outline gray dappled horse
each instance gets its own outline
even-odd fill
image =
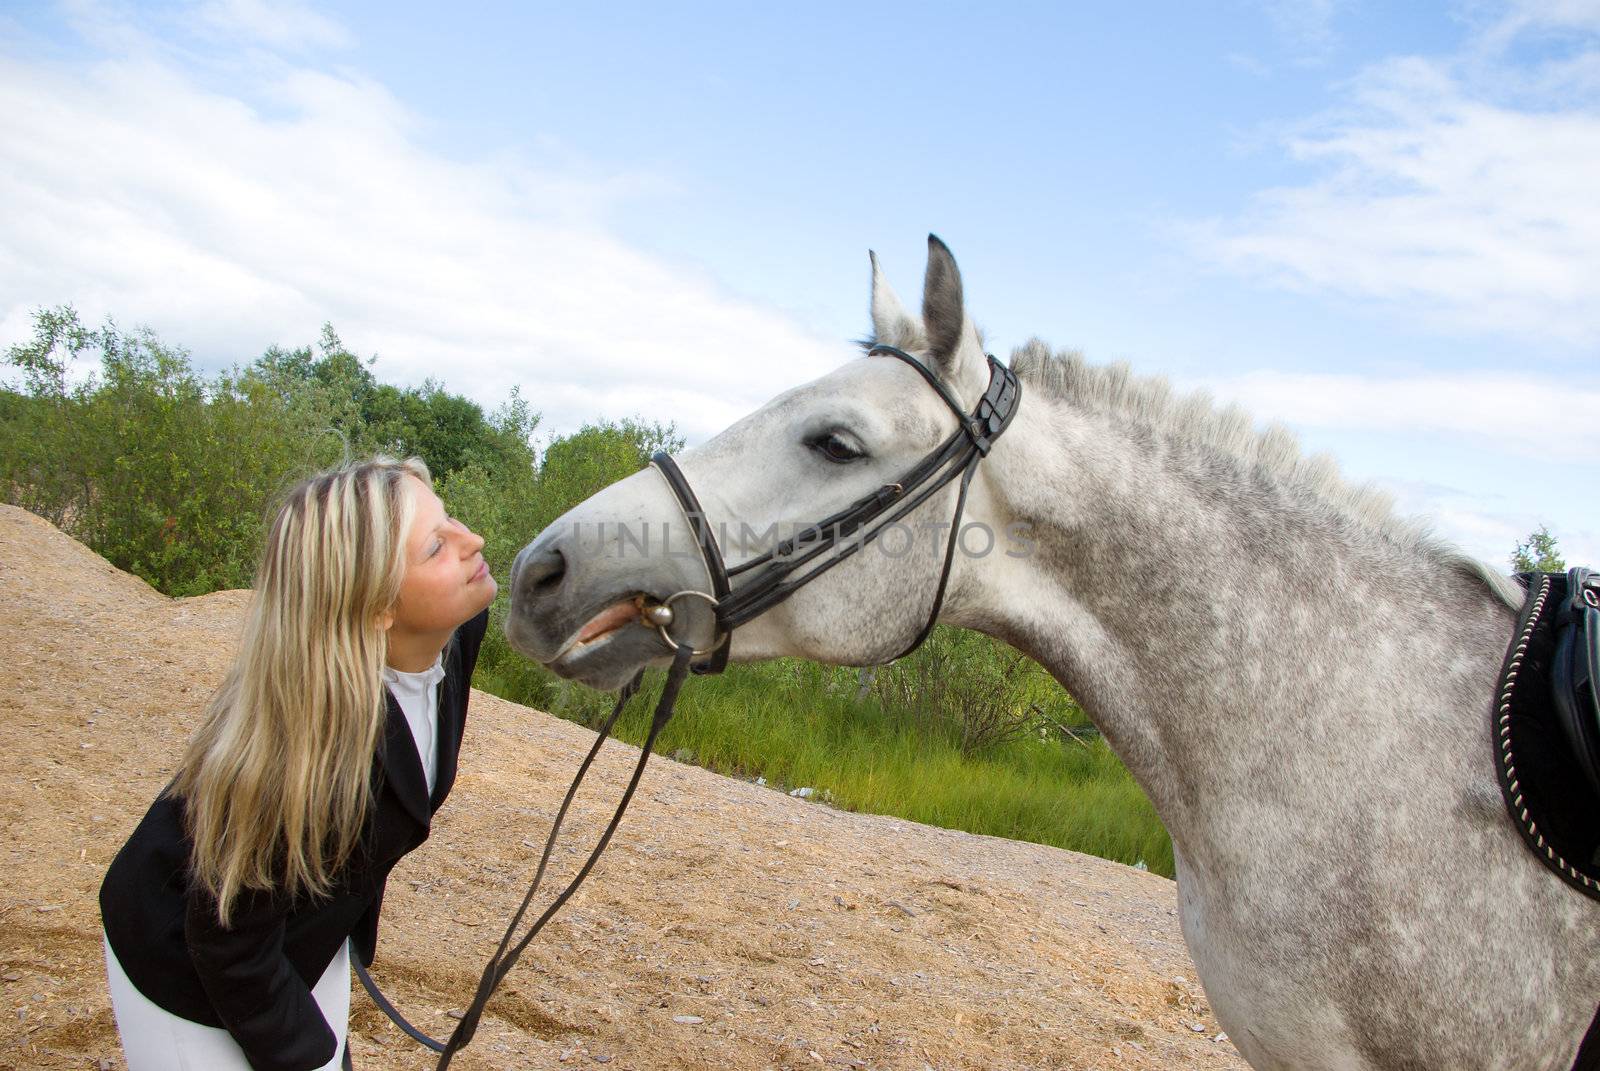
[[[1183,931],[1218,1021],[1256,1069],[1567,1069],[1600,1000],[1600,907],[1557,880],[1520,842],[1500,799],[1486,717],[1522,594],[1511,583],[1392,516],[1382,500],[1344,485],[1325,461],[1304,459],[1281,428],[1257,433],[1243,414],[1169,394],[1166,384],[1050,351],[1035,340],[1011,355],[1023,396],[1015,420],[976,471],[962,526],[978,525],[954,559],[939,620],[998,636],[1040,661],[1083,706],[1154,803],[1174,842]],[[870,356],[781,395],[678,460],[732,564],[759,551],[740,536],[805,526],[895,479],[953,431],[957,418],[905,361]],[[671,652],[636,600],[707,588],[707,570],[661,473],[649,468],[601,491],[553,525],[517,557],[507,633],[515,647],[565,676],[612,689]],[[946,542],[912,531],[854,555],[732,634],[734,660],[795,656],[850,666],[897,656],[932,613]],[[932,239],[921,318],[904,310],[873,261],[872,340],[914,353],[969,410],[989,376],[950,252]],[[693,598],[677,601],[672,636],[707,647],[716,637],[708,607]],[[948,526],[957,492],[951,484],[909,520]]]

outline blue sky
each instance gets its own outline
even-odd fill
[[[392,383],[434,377],[492,407],[516,383],[557,433],[599,416],[671,419],[700,439],[775,393],[844,361],[866,326],[867,248],[876,249],[903,294],[915,298],[929,230],[948,241],[963,267],[970,308],[998,354],[1033,335],[1242,403],[1259,421],[1279,420],[1472,552],[1498,563],[1535,524],[1549,524],[1572,560],[1600,560],[1600,0],[1400,5],[1319,0],[1110,6],[1050,4],[570,5],[309,4],[206,0],[179,4],[25,4],[0,12],[0,318],[0,345],[23,337],[32,308],[72,301],[88,318],[149,325],[212,368],[313,339],[326,319]]]

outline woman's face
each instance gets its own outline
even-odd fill
[[[413,520],[405,543],[405,570],[400,592],[392,613],[392,630],[419,635],[449,633],[492,603],[498,588],[481,554],[484,540],[448,514],[438,496],[418,479],[407,477],[406,484],[414,506]]]

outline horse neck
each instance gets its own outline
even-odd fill
[[[1369,747],[1411,730],[1414,718],[1467,718],[1476,732],[1510,628],[1511,612],[1481,579],[1425,549],[1406,545],[1341,512],[1308,490],[1282,485],[1233,459],[1037,398],[993,455],[986,494],[998,515],[1026,525],[1037,544],[1026,558],[986,558],[957,596],[954,619],[1007,640],[1040,662],[1082,703],[1176,834],[1191,811],[1215,801],[1267,767],[1285,772],[1310,762],[1360,764],[1360,755],[1337,753],[1362,732]]]

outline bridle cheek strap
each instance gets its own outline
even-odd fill
[[[955,510],[930,615],[918,635],[896,658],[912,652],[927,638],[939,616],[959,542],[961,521],[969,487],[978,465],[1017,412],[1022,387],[1011,369],[989,356],[989,386],[971,414],[964,411],[947,386],[917,358],[893,346],[872,346],[867,356],[887,355],[912,366],[958,418],[958,429],[894,483],[886,484],[839,511],[812,524],[764,554],[728,569],[706,514],[680,468],[668,454],[657,452],[651,460],[675,495],[693,531],[714,590],[710,596],[700,592],[681,592],[671,598],[694,595],[713,604],[717,633],[707,660],[693,665],[695,673],[719,673],[726,667],[732,631],[790,597],[802,586],[871,543],[953,480],[960,480]]]
[[[661,474],[674,494],[696,538],[713,589],[709,601],[717,617],[717,637],[712,646],[708,661],[692,664],[692,671],[699,674],[719,674],[726,668],[731,642],[731,630],[722,624],[722,607],[732,591],[724,560],[709,521],[698,499],[681,470],[668,454],[657,452],[652,456],[652,464]]]

